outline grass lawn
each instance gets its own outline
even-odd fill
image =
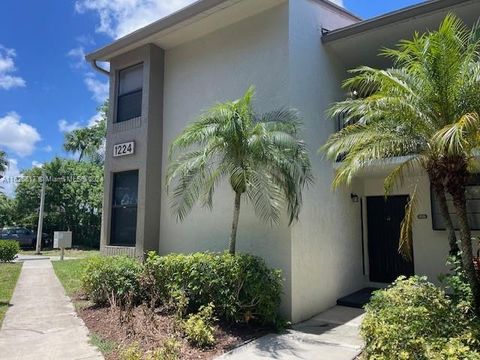
[[[85,258],[93,256],[99,255],[99,250],[92,250],[70,249],[66,249],[65,252],[65,257],[81,258]],[[41,252],[42,255],[47,256],[60,256],[61,251],[58,249],[54,250],[46,250]],[[21,249],[20,254],[29,255],[33,255],[35,254],[35,250],[22,250]]]
[[[91,333],[90,336],[90,343],[98,348],[103,355],[108,355],[117,350],[119,345],[116,342],[106,339],[95,333]]]
[[[9,302],[11,298],[22,267],[22,263],[0,263],[0,326],[3,321],[4,317],[9,305]]]
[[[55,273],[66,291],[67,295],[71,297],[77,311],[81,315],[81,310],[91,305],[89,301],[81,299],[77,296],[80,292],[81,288],[81,279],[84,267],[86,264],[86,258],[80,259],[60,261],[52,261]],[[107,356],[118,348],[118,344],[114,341],[105,338],[94,332],[90,332],[90,343],[98,348],[104,356]]]
[[[63,286],[68,296],[72,297],[74,295],[78,293],[81,287],[81,278],[86,261],[85,259],[74,259],[76,260],[54,261],[52,263],[56,274]]]

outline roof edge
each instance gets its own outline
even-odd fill
[[[86,55],[85,57],[88,62],[97,61],[107,60],[109,54],[120,50],[125,47],[129,46],[140,40],[173,26],[192,17],[210,9],[228,0],[197,0],[197,1],[177,11],[122,37],[116,40],[112,43]]]
[[[367,20],[331,31],[322,36],[322,43],[328,43],[351,36],[380,27],[388,25],[414,17],[424,15],[428,13],[444,9],[464,3],[470,2],[473,0],[431,0],[426,2],[414,5],[378,16]]]
[[[338,5],[332,1],[330,0],[316,0],[316,1],[324,3],[333,8],[345,14],[354,19],[359,21],[363,21],[365,19],[363,19],[352,12],[343,7]]]

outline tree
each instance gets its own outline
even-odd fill
[[[8,197],[4,194],[0,192],[0,229],[7,225],[12,225],[16,218],[15,208],[15,204],[14,200]],[[2,179],[4,173],[8,168],[9,164],[7,158],[6,152],[0,150],[0,179]]]
[[[167,189],[175,182],[171,200],[171,206],[178,219],[182,221],[200,199],[204,206],[212,208],[212,198],[217,186],[222,179],[227,178],[234,193],[234,209],[229,248],[231,254],[235,254],[238,223],[242,196],[246,195],[252,204],[257,215],[266,222],[279,223],[282,209],[286,206],[289,217],[289,225],[298,218],[302,203],[302,191],[306,185],[312,181],[311,167],[305,144],[298,136],[299,126],[299,116],[294,109],[282,109],[259,115],[254,112],[252,104],[255,89],[251,86],[241,99],[215,105],[189,126],[172,142],[169,155],[171,162],[168,168],[167,181]],[[177,152],[182,152],[173,162],[172,158]]]
[[[99,109],[100,118],[96,123],[91,126],[74,130],[66,134],[65,135],[64,147],[65,151],[79,154],[78,161],[81,161],[86,155],[91,161],[103,163],[103,155],[101,154],[101,150],[104,144],[106,133],[106,123],[108,111],[108,100]]]
[[[7,169],[8,167],[8,161],[7,156],[5,152],[0,150],[0,173],[4,173]]]
[[[4,176],[5,171],[8,169],[9,163],[7,159],[7,156],[5,152],[0,150],[0,178],[1,180]],[[0,185],[0,189],[4,189],[1,187]]]
[[[45,208],[44,229],[48,232],[71,229],[73,233],[73,240],[76,245],[84,245],[94,247],[99,246],[103,188],[103,170],[100,165],[89,162],[83,162],[56,158],[44,165],[47,181],[45,200]],[[36,226],[38,219],[38,205],[39,207],[42,169],[38,168],[33,168],[23,172],[23,179],[17,186],[15,199],[17,208],[16,212],[22,215],[20,222],[26,225]]]
[[[447,15],[437,31],[414,36],[412,40],[401,42],[396,49],[383,50],[382,54],[394,60],[394,67],[386,70],[361,67],[352,71],[353,76],[344,83],[345,88],[356,91],[360,96],[334,104],[330,112],[333,117],[344,113],[346,122],[357,122],[330,137],[323,149],[331,160],[344,156],[333,182],[334,186],[349,183],[356,174],[374,161],[386,161],[393,157],[404,157],[402,163],[388,175],[384,182],[387,195],[398,181],[402,181],[405,173],[417,165],[426,170],[433,189],[441,201],[441,209],[449,230],[451,252],[457,252],[455,234],[445,198],[445,191],[452,196],[460,227],[461,258],[475,299],[476,314],[480,314],[480,285],[474,269],[471,236],[466,210],[465,188],[469,174],[468,169],[475,166],[473,150],[478,147],[480,136],[480,65],[479,58],[480,42],[478,36],[480,28],[477,24],[470,31],[454,15]],[[408,254],[411,243],[411,236],[416,194],[416,190],[411,197],[402,226],[400,244],[403,252]]]
[[[14,224],[16,220],[16,210],[15,212],[16,207],[15,200],[10,198],[3,194],[0,194],[0,228]]]

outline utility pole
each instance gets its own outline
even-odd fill
[[[41,250],[42,233],[44,212],[45,192],[46,182],[45,169],[42,169],[42,182],[41,193],[40,202],[39,215],[37,233],[36,250],[36,254],[40,254]]]

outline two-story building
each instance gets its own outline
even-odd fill
[[[286,220],[274,228],[261,222],[247,206],[241,210],[237,250],[261,256],[270,266],[282,269],[285,280],[282,313],[295,322],[305,319],[333,305],[341,297],[365,287],[388,283],[401,274],[425,274],[434,282],[439,274],[446,271],[445,262],[448,252],[448,244],[441,220],[426,177],[420,173],[416,174],[422,195],[414,228],[414,261],[405,262],[397,252],[399,229],[410,190],[408,184],[384,201],[382,181],[389,168],[384,165],[374,166],[356,179],[351,188],[331,192],[331,181],[336,167],[316,152],[331,133],[337,130],[337,123],[324,115],[331,103],[345,98],[340,84],[348,76],[347,70],[360,65],[387,67],[389,63],[377,56],[379,48],[391,46],[414,33],[436,28],[447,13],[454,12],[470,25],[480,16],[480,2],[476,0],[434,0],[365,21],[327,0],[201,0],[177,12],[130,34],[88,55],[87,59],[96,66],[99,61],[110,62],[110,112],[108,123],[105,168],[105,188],[101,246],[103,254],[126,254],[139,257],[151,249],[163,254],[174,252],[222,251],[227,248],[231,220],[233,195],[227,183],[216,194],[212,212],[198,207],[181,224],[172,216],[165,188],[165,172],[168,165],[167,153],[170,142],[203,111],[215,103],[240,97],[250,85],[256,86],[255,108],[261,112],[284,106],[295,107],[302,113],[305,130],[303,136],[310,149],[315,182],[304,194],[304,203],[299,222],[288,228]],[[469,190],[472,225],[480,226],[479,188],[472,185]]]

